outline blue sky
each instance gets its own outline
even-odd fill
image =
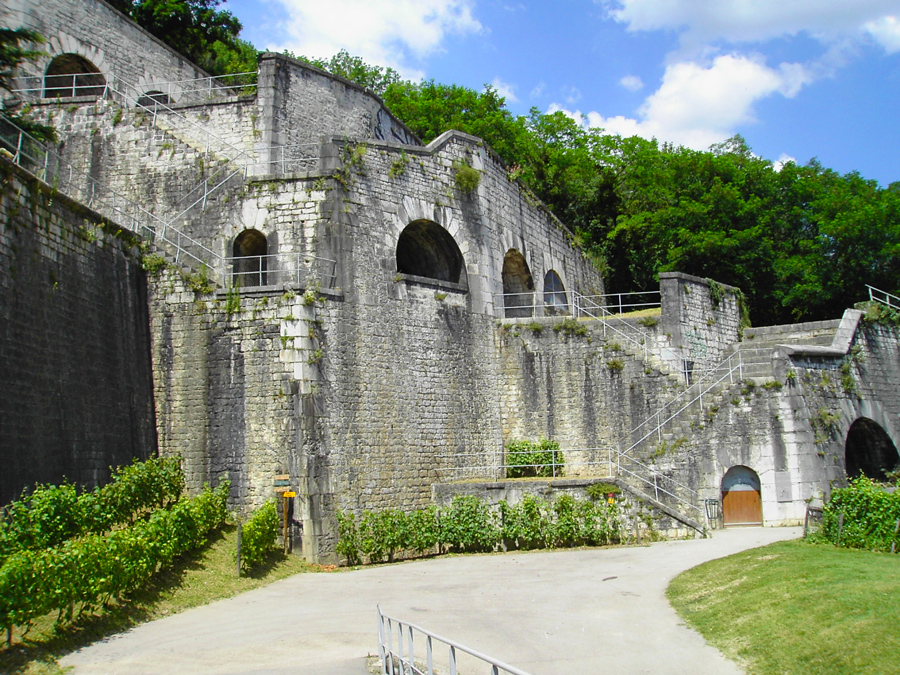
[[[756,154],[774,161],[790,159],[805,164],[811,157],[842,173],[857,171],[885,186],[900,179],[900,0],[559,0],[552,2],[501,0],[228,0],[221,6],[236,15],[244,25],[243,37],[262,49],[289,50],[310,56],[329,57],[343,47],[371,63],[392,66],[410,79],[429,78],[479,89],[490,83],[507,97],[507,105],[515,114],[526,114],[533,105],[542,111],[563,110],[587,124],[625,135],[641,135],[700,149],[740,132]]]

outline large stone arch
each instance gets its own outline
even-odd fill
[[[432,220],[420,219],[412,222],[404,228],[398,237],[396,248],[396,261],[398,273],[457,284],[465,284],[465,265],[459,246],[449,232]]]
[[[506,318],[524,318],[533,316],[534,310],[534,294],[535,288],[533,278],[525,257],[519,250],[511,248],[504,255],[502,271],[503,295],[503,301]]]
[[[104,94],[106,86],[106,78],[97,66],[92,62],[79,54],[69,52],[54,56],[47,65],[44,75],[43,84],[43,98],[66,98],[86,96],[98,98]]]
[[[887,471],[893,470],[900,461],[897,447],[885,429],[875,421],[867,417],[859,417],[850,426],[845,437],[845,472],[850,479],[863,475],[876,480],[885,480]]]

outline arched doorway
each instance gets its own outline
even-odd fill
[[[452,235],[435,222],[428,220],[417,220],[406,226],[399,236],[396,251],[397,272],[404,274],[453,283],[465,283],[465,273],[462,254]]]
[[[105,78],[95,65],[80,55],[68,53],[57,56],[49,64],[44,77],[44,98],[89,96],[97,98],[103,95],[106,84]]]
[[[240,233],[233,243],[233,254],[232,263],[233,267],[232,280],[232,287],[254,287],[267,285],[267,240],[264,234],[253,228]]]
[[[890,437],[879,424],[868,418],[859,418],[853,423],[848,431],[845,446],[845,470],[848,477],[853,478],[864,475],[874,480],[887,480],[886,472],[894,469],[900,460],[897,449]]]
[[[550,316],[559,315],[565,315],[569,314],[568,302],[564,286],[561,279],[556,271],[552,269],[545,274],[544,281],[543,298],[545,314]]]
[[[502,272],[503,295],[506,318],[523,318],[533,316],[534,296],[534,285],[531,273],[523,255],[515,249],[510,249],[504,256]]]
[[[734,466],[727,471],[722,480],[721,488],[724,525],[762,525],[761,488],[759,478],[755,471],[745,466]]]

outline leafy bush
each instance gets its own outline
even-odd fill
[[[249,520],[242,526],[241,547],[241,565],[243,569],[248,570],[263,562],[267,553],[274,548],[278,537],[279,523],[276,505],[274,500],[269,500],[252,514]]]
[[[159,509],[131,527],[116,530],[105,536],[94,534],[68,539],[58,546],[35,550],[23,549],[9,555],[0,568],[0,624],[10,632],[14,625],[21,625],[53,610],[59,610],[60,617],[71,619],[77,603],[84,609],[137,589],[149,580],[156,571],[170,565],[176,557],[206,544],[209,532],[221,525],[227,515],[226,504],[229,488],[228,480],[212,491],[206,486],[200,496],[192,499],[183,498],[167,509]]]
[[[499,540],[500,530],[496,523],[495,515],[487,502],[470,495],[461,495],[453,498],[450,506],[441,512],[440,521],[440,536],[442,544],[460,552],[490,551]]]
[[[889,493],[866,477],[862,476],[850,481],[848,487],[835,489],[823,510],[823,521],[821,533],[825,538],[833,543],[837,543],[838,529],[840,514],[844,515],[843,525],[841,530],[840,545],[855,548],[861,548],[878,551],[889,551],[892,543],[900,544],[900,540],[896,533],[897,522],[900,517],[900,491]]]
[[[114,527],[134,520],[138,515],[173,502],[180,497],[184,489],[184,477],[178,457],[153,458],[114,469],[110,483],[79,496],[74,485],[38,485],[31,493],[8,505],[0,521],[0,561],[17,551],[53,547],[70,538],[88,533],[102,533]]]
[[[509,547],[521,549],[583,545],[603,545],[619,541],[620,534],[619,513],[615,504],[576,499],[568,495],[562,495],[553,502],[527,495],[516,506],[501,501],[496,510],[490,503],[473,496],[457,496],[449,507],[439,511],[433,506],[407,514],[394,510],[363,513],[358,525],[354,514],[339,512],[337,553],[346,559],[348,565],[358,564],[365,558],[370,562],[379,562],[399,551],[426,553],[439,544],[459,552],[490,551],[504,543]]]
[[[507,443],[506,472],[507,478],[536,477],[550,477],[562,475],[564,461],[557,442],[544,439],[536,443],[529,441],[511,441]]]

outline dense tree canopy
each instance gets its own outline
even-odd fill
[[[112,5],[154,35],[207,71],[213,74],[256,71],[257,50],[248,43],[238,38],[243,25],[230,12],[216,9],[223,0],[109,0]]]

